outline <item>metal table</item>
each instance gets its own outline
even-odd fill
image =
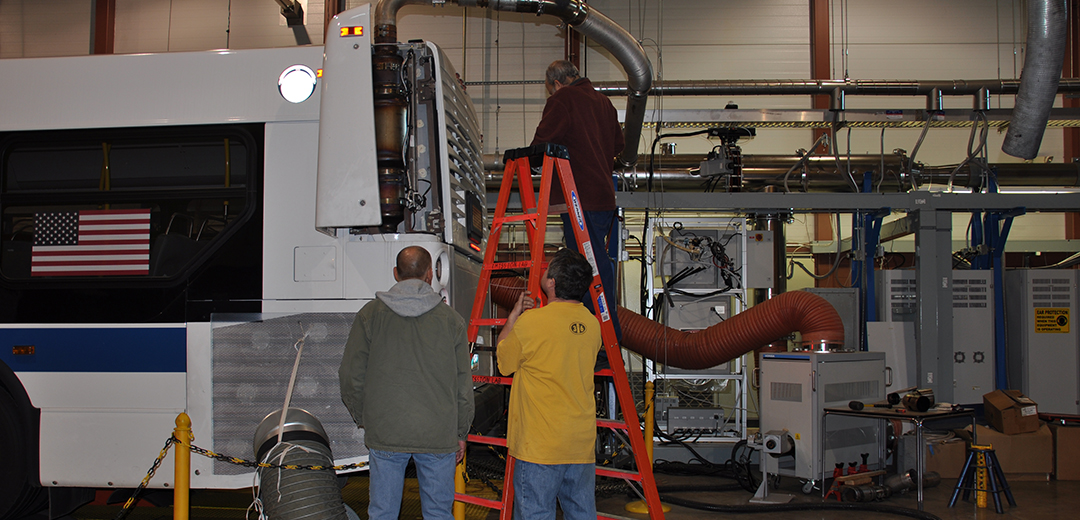
[[[917,500],[919,510],[923,510],[923,481],[925,450],[923,435],[924,423],[932,421],[966,416],[970,417],[972,425],[972,442],[975,443],[976,420],[974,409],[962,408],[955,410],[940,410],[932,409],[926,412],[914,412],[906,409],[901,405],[893,408],[885,408],[867,407],[858,411],[847,408],[825,408],[822,417],[822,431],[825,432],[829,415],[838,415],[870,419],[907,421],[915,425],[916,441]],[[826,436],[822,435],[820,446],[820,455],[823,461],[826,448]],[[822,468],[822,489],[825,490],[826,469],[823,463]],[[885,443],[885,436],[881,435],[881,442]]]

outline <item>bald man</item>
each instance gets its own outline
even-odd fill
[[[369,520],[398,520],[406,467],[410,459],[414,461],[420,488],[422,514],[425,520],[451,520],[454,495],[454,467],[462,460],[474,409],[469,347],[466,338],[466,322],[431,288],[432,260],[428,251],[418,246],[408,246],[398,254],[393,272],[396,283],[389,291],[379,293],[357,313],[350,332],[339,371],[341,397],[357,425],[365,430],[365,443],[369,450]]]

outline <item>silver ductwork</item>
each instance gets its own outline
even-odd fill
[[[838,91],[850,96],[967,96],[1010,95],[1019,93],[1022,80],[1012,79],[938,80],[860,80],[856,79],[836,80],[789,79],[785,80],[665,80],[662,86],[652,89],[653,94],[665,96],[756,96],[779,95],[830,95]],[[594,86],[600,92],[610,96],[626,95],[626,88],[619,82],[594,82]],[[1061,79],[1056,92],[1080,92],[1080,79]]]
[[[259,461],[277,465],[316,466],[327,468],[322,470],[276,468],[258,468],[259,484],[259,497],[266,517],[277,520],[347,520],[348,516],[337,482],[337,476],[332,469],[333,459],[328,438],[322,425],[313,415],[303,409],[292,407],[286,412],[285,421],[281,420],[282,411],[278,410],[267,415],[257,427],[253,445]]]
[[[647,97],[651,87],[652,67],[643,49],[639,42],[623,28],[600,12],[579,0],[451,0],[464,7],[478,7],[493,10],[556,16],[586,37],[595,41],[611,53],[623,67],[627,75],[627,99],[624,132],[626,147],[618,159],[621,168],[628,169],[637,163],[638,149],[646,108]],[[434,4],[433,0],[380,0],[374,9],[375,43],[397,43],[396,16],[402,6],[412,4]]]
[[[1027,49],[1018,92],[1010,125],[1002,146],[1002,151],[1013,156],[1030,160],[1038,154],[1048,118],[1055,99],[1061,74],[1068,32],[1067,6],[1064,0],[1028,0],[1028,20]]]
[[[833,156],[801,158],[796,155],[742,155],[742,191],[759,191],[771,187],[777,191],[850,192],[850,185],[843,171],[838,171]],[[875,191],[891,192],[906,191],[918,186],[947,185],[951,180],[956,187],[978,188],[983,182],[981,170],[969,165],[957,170],[955,165],[941,165],[929,166],[917,162],[911,172],[907,170],[907,155],[894,153],[883,156],[865,154],[842,157],[842,162],[856,172],[872,171]],[[1080,163],[991,163],[987,167],[996,172],[996,181],[999,186],[1030,186],[1071,188],[1080,187]],[[685,154],[663,157],[653,173],[654,183],[664,191],[702,191],[712,179],[695,174],[702,159],[700,155]],[[503,166],[500,156],[485,153],[486,184],[489,190],[497,190],[501,185]],[[623,180],[631,186],[644,187],[648,172],[623,174]],[[790,171],[802,158],[803,166]],[[886,174],[884,178],[879,175],[883,167]]]

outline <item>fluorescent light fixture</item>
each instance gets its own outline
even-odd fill
[[[284,70],[279,77],[278,84],[279,91],[283,98],[292,103],[300,103],[308,99],[314,91],[317,80],[316,73],[310,68],[304,65],[292,65]]]

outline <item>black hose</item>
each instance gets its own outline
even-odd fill
[[[734,514],[745,513],[767,513],[793,511],[845,511],[870,512],[899,515],[922,520],[941,520],[941,518],[928,512],[901,507],[876,504],[831,502],[794,503],[762,505],[723,505],[706,503],[674,497],[669,495],[660,495],[662,502],[705,511]]]
[[[677,485],[657,486],[658,493],[687,492],[722,492],[743,490],[742,486],[738,484],[725,484],[723,485]]]

